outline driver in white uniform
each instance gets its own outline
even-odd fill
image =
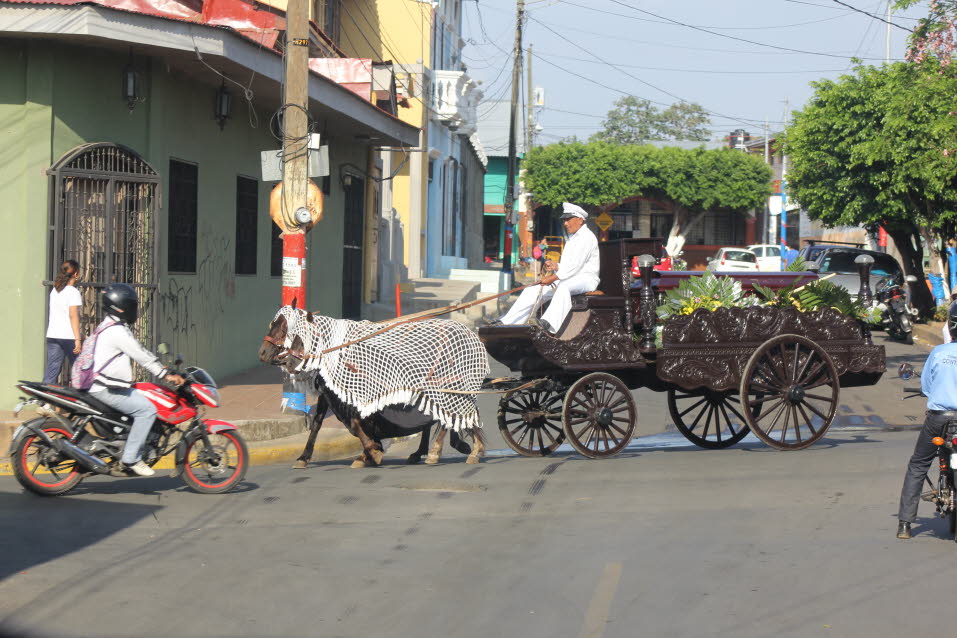
[[[571,307],[571,295],[595,291],[599,282],[599,255],[597,238],[585,223],[589,214],[577,205],[564,202],[562,219],[569,238],[565,245],[559,265],[549,260],[545,264],[546,270],[556,271],[541,279],[539,284],[525,288],[512,307],[500,320],[503,325],[514,325],[526,323],[535,305],[551,299],[551,303],[539,322],[543,328],[554,334],[560,329]]]

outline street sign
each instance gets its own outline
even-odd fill
[[[274,181],[282,181],[282,173],[281,150],[261,151],[261,159],[262,179],[267,182]],[[321,177],[329,175],[328,145],[323,145],[318,148],[308,148],[308,177]]]
[[[598,227],[603,231],[607,231],[614,223],[613,217],[606,212],[604,212],[596,218],[595,222]]]

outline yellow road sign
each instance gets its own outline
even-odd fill
[[[603,231],[605,231],[613,225],[614,221],[613,217],[606,212],[604,212],[596,218],[595,222],[598,227]]]

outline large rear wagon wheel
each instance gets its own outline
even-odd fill
[[[740,389],[744,413],[751,431],[768,445],[780,450],[796,450],[806,448],[824,436],[836,413],[839,397],[839,379],[832,359],[819,345],[804,337],[796,335],[781,335],[764,343],[752,354],[743,371]]]
[[[691,442],[706,449],[722,449],[734,445],[746,436],[750,431],[745,418],[742,413],[744,409],[738,396],[730,392],[720,392],[707,389],[687,390],[671,388],[668,391],[668,405],[675,427]],[[760,403],[756,409],[760,412]]]
[[[607,458],[615,455],[627,446],[633,437],[637,423],[637,409],[628,387],[618,378],[610,374],[598,372],[586,375],[574,383],[566,393],[562,414],[563,427],[569,443],[580,453],[590,458]]]
[[[556,450],[565,439],[561,421],[561,393],[543,389],[534,389],[505,395],[500,401],[498,412],[498,423],[501,435],[510,448],[522,456],[533,457],[547,456]]]

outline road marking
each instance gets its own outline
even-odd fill
[[[582,630],[580,634],[581,638],[602,638],[610,610],[619,582],[622,570],[622,563],[607,563],[596,587],[594,595],[586,612]]]

